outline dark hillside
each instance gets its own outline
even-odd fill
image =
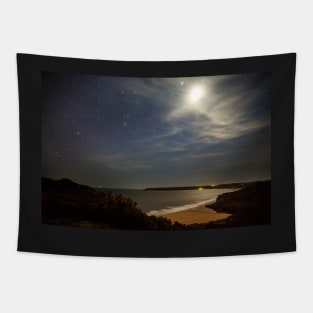
[[[229,213],[233,215],[223,221],[210,223],[210,226],[215,226],[219,224],[225,224],[222,226],[243,226],[250,225],[267,224],[271,223],[271,184],[270,180],[265,182],[260,182],[256,184],[237,191],[223,194],[218,197],[215,203],[209,206],[211,208],[218,212]]]
[[[73,226],[107,228],[150,230],[166,230],[184,226],[176,224],[174,226],[169,219],[161,217],[148,216],[139,209],[136,202],[129,198],[119,195],[115,195],[98,191],[90,187],[77,184],[68,179],[55,180],[42,178],[42,219],[43,223]]]

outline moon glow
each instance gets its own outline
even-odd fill
[[[193,103],[198,102],[203,96],[203,90],[199,87],[195,87],[191,90],[190,94],[190,98]]]

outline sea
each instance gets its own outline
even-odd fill
[[[218,195],[228,192],[234,191],[239,189],[212,189],[194,190],[156,191],[125,189],[106,189],[102,188],[101,190],[105,192],[110,192],[114,194],[119,194],[128,197],[137,202],[139,208],[148,215],[153,215],[157,216],[191,209],[204,204],[214,203]]]

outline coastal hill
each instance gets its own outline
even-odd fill
[[[98,191],[91,187],[75,183],[68,179],[54,180],[46,178],[42,178],[42,223],[48,224],[72,226],[92,228],[111,228],[137,230],[158,230],[179,229],[184,227],[177,223],[173,223],[168,219],[162,217],[148,216],[137,207],[137,203],[127,197]]]
[[[207,206],[219,213],[228,213],[233,215],[224,220],[213,222],[206,226],[209,227],[224,226],[241,226],[265,224],[271,223],[271,181],[266,181],[264,182],[259,182],[253,185],[234,192],[225,193],[217,197],[216,202]]]
[[[252,182],[236,182],[232,183],[216,184],[206,185],[192,186],[188,186],[168,187],[160,187],[146,188],[143,190],[148,191],[168,191],[187,190],[197,190],[202,189],[200,190],[207,189],[224,189],[239,188],[243,188],[253,186],[259,183],[264,182],[262,181],[254,181]]]

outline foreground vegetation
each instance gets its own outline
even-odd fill
[[[137,203],[127,197],[99,191],[87,186],[77,184],[68,179],[63,179],[55,181],[51,179],[42,178],[42,223],[51,224],[98,228],[111,228],[135,230],[158,230],[181,229],[185,227],[177,223],[172,223],[169,219],[162,217],[148,216],[138,208]]]

